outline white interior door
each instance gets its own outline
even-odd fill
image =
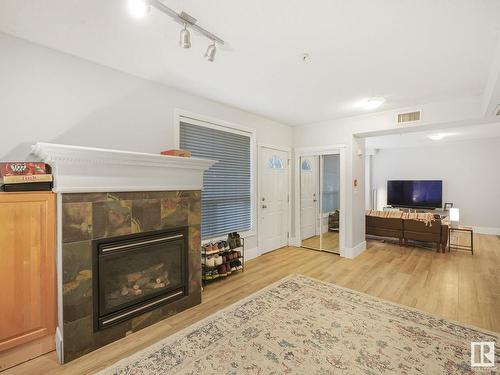
[[[317,170],[317,157],[312,156],[301,157],[300,177],[301,213],[301,240],[309,238],[317,234],[318,230],[317,225],[317,209],[318,205],[317,186],[317,181],[318,177]]]
[[[259,246],[262,253],[267,252],[288,245],[289,201],[289,181],[288,152],[262,146],[260,149],[261,154],[260,161],[260,185],[259,208],[260,223],[259,228]]]

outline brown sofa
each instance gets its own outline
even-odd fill
[[[397,238],[399,239],[400,245],[402,245],[404,237],[403,234],[403,220],[399,218],[385,218],[366,215],[366,234],[375,236]]]
[[[442,223],[440,219],[435,219],[429,227],[424,222],[413,220],[405,220],[397,218],[385,218],[366,215],[366,234],[383,237],[390,237],[399,239],[400,244],[404,243],[406,247],[409,240],[436,243],[436,248],[438,252],[441,248],[444,251],[447,245],[448,239],[448,226]]]
[[[414,220],[403,220],[404,232],[404,242],[406,247],[408,240],[436,243],[436,249],[438,252],[441,248],[444,251],[447,245],[448,239],[448,226],[443,224],[440,219],[437,219],[432,222],[432,225],[428,226],[423,222]]]

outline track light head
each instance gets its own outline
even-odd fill
[[[207,60],[207,61],[212,62],[215,60],[216,48],[215,41],[213,41],[211,45],[209,45],[206,52],[204,56]]]
[[[191,46],[190,37],[190,33],[188,29],[186,24],[184,24],[184,28],[181,30],[180,34],[180,38],[179,45],[183,48],[190,48]]]

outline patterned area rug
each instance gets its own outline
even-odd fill
[[[117,363],[99,374],[286,374],[471,374],[470,359],[471,341],[496,341],[496,360],[500,360],[500,335],[453,322],[328,283],[298,275],[294,275],[284,279],[142,351]],[[496,368],[482,369],[481,373],[498,373],[500,366],[497,362]]]

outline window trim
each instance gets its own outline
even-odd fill
[[[250,230],[239,233],[244,238],[257,236],[257,221],[257,192],[256,188],[257,184],[257,153],[256,130],[251,128],[195,113],[177,108],[174,108],[174,120],[173,124],[174,138],[174,148],[180,148],[180,122],[186,122],[195,125],[232,133],[249,136],[250,140],[250,168],[251,176],[250,180],[251,202],[251,225]],[[206,243],[212,241],[224,240],[226,236],[219,236],[217,237],[203,239],[201,243]]]

